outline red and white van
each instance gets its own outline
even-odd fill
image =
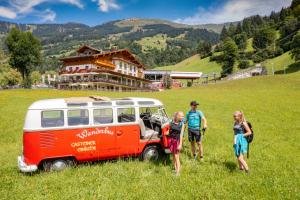
[[[157,159],[162,153],[169,153],[167,138],[167,133],[169,130],[169,120],[161,102],[159,100],[147,98],[134,98],[112,99],[104,97],[94,97],[78,97],[62,99],[55,99],[41,100],[33,103],[29,108],[26,116],[23,135],[23,155],[18,157],[18,163],[19,169],[23,172],[31,172],[35,171],[39,168],[43,168],[47,170],[61,170],[75,162],[81,162],[112,159],[120,157],[136,156],[140,156],[144,159]]]

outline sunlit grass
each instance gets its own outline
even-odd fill
[[[27,90],[13,90],[0,92],[0,193],[1,199],[300,199],[300,193],[300,158],[300,143],[299,139],[300,127],[300,72],[288,75],[261,77],[244,80],[227,82],[193,88],[180,89],[157,93],[122,93],[86,91]],[[21,154],[22,144],[22,129],[27,108],[33,102],[40,99],[90,95],[100,95],[112,97],[134,96],[151,97],[159,99],[164,103],[169,115],[179,110],[188,111],[190,100],[196,100],[200,102],[200,108],[207,117],[209,128],[204,138],[205,162],[193,161],[190,155],[190,149],[186,138],[181,156],[182,170],[180,178],[173,176],[171,163],[159,163],[144,162],[134,159],[130,159],[86,164],[57,173],[47,173],[43,172],[32,175],[24,175],[18,171],[16,157]],[[240,172],[237,167],[232,148],[233,129],[232,113],[236,110],[241,110],[246,114],[247,120],[251,121],[254,127],[255,139],[250,148],[250,157],[248,161],[251,171],[250,177]]]

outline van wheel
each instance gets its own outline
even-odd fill
[[[152,146],[147,146],[144,150],[142,154],[142,159],[146,161],[157,161],[161,156],[161,151],[159,147],[154,145],[150,145]]]
[[[61,171],[67,168],[75,165],[75,164],[74,160],[68,159],[58,159],[54,160],[50,160],[44,161],[43,166],[44,170],[47,171]]]

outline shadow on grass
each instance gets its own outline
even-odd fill
[[[110,163],[113,163],[118,164],[116,163],[120,161],[123,162],[128,162],[135,161],[144,162],[148,162],[158,166],[163,165],[167,166],[172,164],[170,157],[170,155],[166,154],[162,156],[157,160],[152,160],[144,161],[139,157],[123,157],[112,159],[105,160],[101,160],[82,162],[78,162],[74,163],[74,165],[67,167],[70,168],[85,167],[89,167],[93,166],[102,165]],[[46,173],[50,173],[54,172],[58,173],[61,171],[48,171],[43,169],[42,166],[39,166],[38,170],[34,172],[26,173],[24,173],[20,171],[18,171],[18,173],[29,177],[33,177],[35,175]]]
[[[276,71],[275,74],[282,74],[286,73],[287,74],[296,72],[300,71],[300,62],[295,62],[297,63],[294,63],[290,65],[284,70],[283,69],[281,70]]]
[[[230,161],[227,161],[223,162],[224,166],[229,170],[229,172],[233,173],[237,168],[237,166],[235,162]]]

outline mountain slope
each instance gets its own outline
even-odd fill
[[[180,62],[175,65],[170,66],[158,67],[154,69],[159,70],[165,70],[184,71],[198,72],[202,72],[205,74],[212,73],[216,72],[215,73],[219,74],[221,71],[221,65],[215,62],[211,62],[209,61],[209,57],[203,59],[199,58],[201,57],[197,54]]]

